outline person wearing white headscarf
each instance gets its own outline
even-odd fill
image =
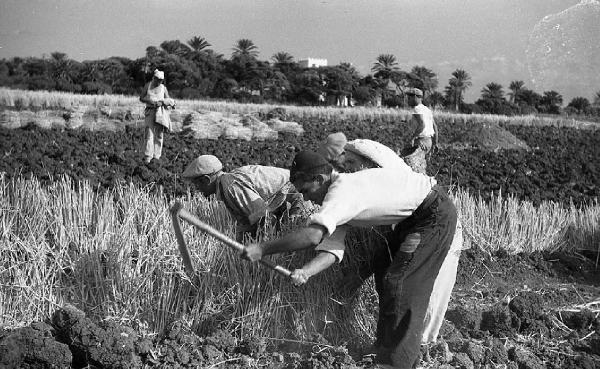
[[[162,117],[165,113],[164,112],[167,107],[174,107],[175,105],[172,99],[170,99],[167,88],[164,84],[164,72],[156,69],[153,75],[152,81],[146,85],[140,97],[140,101],[146,104],[145,113],[145,148],[144,152],[145,158],[145,163],[149,164],[153,160],[159,160],[162,154],[165,129],[169,129],[169,124],[165,125],[157,123],[157,111]]]
[[[385,168],[393,168],[403,170],[410,170],[411,168],[390,148],[378,142],[367,139],[356,139],[351,141],[347,141],[346,136],[341,132],[329,134],[326,140],[317,148],[316,152],[325,158],[333,166],[335,170],[343,172],[354,172],[362,169],[378,167]]]
[[[410,171],[411,169],[404,161],[401,157],[396,154],[392,149],[376,141],[365,139],[355,139],[347,143],[344,148],[345,156],[343,163],[346,171],[353,172],[364,169],[377,167],[384,168],[396,169],[404,171]]]

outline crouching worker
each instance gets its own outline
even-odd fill
[[[390,148],[378,142],[367,139],[356,139],[351,141],[347,141],[346,136],[341,132],[337,132],[329,135],[326,140],[318,148],[316,152],[325,158],[338,172],[354,172],[368,167],[373,168],[378,167],[403,170],[412,170],[400,156],[399,156]],[[365,156],[364,152],[368,152],[369,156]]]
[[[292,279],[297,286],[306,283],[310,277],[326,269],[343,258],[345,233],[348,226],[366,227],[404,223],[392,232],[388,240],[389,253],[378,257],[379,268],[375,270],[376,285],[380,303],[378,324],[376,333],[377,361],[400,368],[412,368],[419,363],[424,321],[434,283],[452,242],[456,226],[457,216],[455,207],[444,191],[436,185],[435,179],[418,173],[381,168],[369,169],[347,174],[333,172],[330,164],[320,154],[304,151],[297,154],[291,168],[291,181],[306,199],[322,205],[310,218],[309,225],[279,239],[259,244],[249,244],[242,253],[242,257],[254,262],[269,254],[300,250],[315,246],[319,254],[300,269],[293,270]]]
[[[256,165],[243,166],[228,173],[223,171],[223,166],[220,160],[212,155],[201,155],[189,164],[181,176],[192,183],[206,196],[215,195],[218,200],[222,201],[237,223],[236,232],[236,239],[241,242],[245,234],[255,236],[259,225],[266,221],[278,222],[302,215],[304,210],[304,202],[301,194],[297,192],[289,180],[289,170],[281,168]]]
[[[345,154],[346,156],[345,147],[347,144],[347,138],[343,132],[337,132],[328,135],[325,142],[322,143],[317,149],[316,153],[326,158],[336,171],[341,172],[345,172],[344,166]]]

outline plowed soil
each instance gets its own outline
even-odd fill
[[[399,124],[388,122],[347,120],[332,122],[314,119],[304,119],[299,122],[305,130],[302,135],[280,131],[276,140],[253,141],[222,139],[216,140],[194,138],[194,132],[183,126],[183,130],[166,134],[162,158],[147,165],[143,161],[143,122],[123,122],[113,125],[118,131],[91,131],[87,129],[45,129],[33,123],[12,130],[0,125],[0,171],[8,176],[33,175],[45,182],[50,182],[64,174],[78,180],[89,180],[94,187],[110,188],[122,180],[146,186],[150,183],[162,188],[167,195],[182,195],[187,192],[180,176],[187,164],[200,154],[213,154],[220,158],[227,171],[243,165],[256,164],[288,167],[299,149],[315,149],[331,132],[344,132],[349,139],[364,138],[376,140],[400,152],[410,141],[410,130]],[[590,130],[550,127],[501,126],[481,123],[453,121],[440,124],[440,150],[432,155],[428,172],[444,185],[459,186],[485,197],[499,192],[537,203],[549,200],[578,205],[600,197],[600,166],[596,165],[600,153],[600,129]]]
[[[592,254],[553,254],[537,253],[528,255],[486,254],[476,248],[463,251],[456,284],[449,309],[437,343],[422,349],[423,358],[420,365],[424,368],[600,368],[600,274]],[[75,307],[67,306],[57,310],[48,321],[34,323],[26,327],[0,333],[0,368],[314,368],[374,368],[374,359],[364,347],[337,347],[330,344],[324,336],[313,337],[310,342],[278,347],[256,337],[235,338],[230,333],[218,330],[207,336],[199,337],[183,322],[174,322],[169,329],[157,336],[146,337],[130,328],[111,321],[93,322]]]
[[[600,271],[595,253],[509,255],[504,253],[488,255],[475,246],[462,254],[457,282],[438,343],[423,349],[422,367],[429,368],[600,368]],[[373,358],[366,347],[335,347],[323,336],[313,337],[309,342],[279,347],[255,337],[233,337],[229,332],[217,331],[200,338],[183,322],[174,322],[170,328],[156,336],[149,336],[112,321],[92,321],[73,306],[65,306],[55,311],[50,320],[0,332],[0,368],[373,368]],[[87,180],[99,188],[110,188],[121,180],[142,184],[153,183],[172,196],[183,195],[185,188],[179,177],[186,164],[202,152],[219,155],[227,169],[249,163],[286,166],[299,148],[312,148],[330,132],[344,131],[350,139],[360,137],[376,139],[397,149],[402,148],[406,133],[397,127],[351,122],[331,126],[315,121],[302,122],[307,133],[303,136],[281,134],[279,140],[259,142],[198,140],[181,133],[166,135],[164,159],[144,165],[140,148],[144,131],[127,126],[121,132],[93,132],[82,130],[48,130],[33,126],[16,129],[0,128],[0,171],[9,176],[32,175],[49,182],[64,174],[79,180]],[[434,156],[431,171],[445,184],[458,183],[484,195],[499,190],[535,202],[545,200],[586,202],[597,197],[600,191],[600,169],[597,165],[600,136],[599,130],[585,133],[555,128],[506,127],[517,137],[526,142],[530,149],[496,151],[470,144],[468,148],[454,149],[449,144]],[[468,138],[469,127],[456,126],[446,136],[450,142],[462,132]]]

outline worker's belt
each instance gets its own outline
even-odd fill
[[[421,236],[419,231],[413,227],[419,227],[420,223],[428,218],[435,212],[438,205],[443,198],[445,190],[436,184],[430,191],[426,197],[415,211],[407,218],[396,226],[393,232],[389,248],[391,254],[396,254],[396,250],[405,253],[413,253],[421,241]]]
[[[426,197],[413,213],[410,217],[415,220],[419,220],[423,218],[428,216],[431,212],[431,208],[437,201],[440,195],[445,191],[443,188],[436,184],[432,188]]]

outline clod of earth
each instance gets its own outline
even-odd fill
[[[208,113],[190,112],[177,116],[179,129],[166,135],[162,160],[149,167],[143,165],[142,154],[138,149],[144,134],[142,119],[134,114],[130,122],[125,111],[119,119],[112,119],[119,130],[110,131],[101,120],[106,118],[104,113],[90,114],[87,110],[82,117],[91,120],[88,129],[65,126],[57,127],[32,123],[37,117],[33,112],[4,110],[0,115],[0,147],[7,149],[0,153],[5,160],[0,161],[0,172],[5,172],[7,177],[32,174],[47,183],[65,174],[75,179],[90,181],[93,187],[110,188],[123,181],[146,185],[152,181],[168,195],[182,196],[187,192],[179,177],[186,164],[202,153],[219,155],[227,171],[247,163],[288,167],[297,149],[314,149],[330,132],[343,131],[349,139],[362,138],[377,140],[399,152],[410,142],[410,132],[401,125],[380,121],[372,122],[349,119],[331,122],[313,118],[302,118],[295,122],[282,122],[274,112],[271,117],[249,116],[242,124],[242,118],[236,117],[231,125],[230,139],[224,139],[223,123],[208,124]],[[590,131],[555,127],[533,127],[495,124],[484,127],[482,122],[468,121],[450,121],[439,124],[441,149],[432,155],[429,173],[435,175],[439,182],[445,185],[458,185],[486,197],[499,192],[538,204],[545,200],[579,204],[586,203],[600,195],[600,166],[595,164],[600,154],[600,129]],[[257,128],[267,128],[277,135],[277,139],[247,141],[243,138],[268,132]],[[74,123],[81,112],[68,112],[69,122]],[[205,129],[194,129],[194,122],[209,127]],[[204,138],[193,138],[197,134]],[[210,133],[213,128],[219,131]]]
[[[504,257],[485,259],[478,247],[466,251],[458,271],[462,281],[456,288],[456,294],[448,312],[437,343],[431,345],[423,357],[424,368],[475,368],[501,364],[508,368],[596,368],[600,362],[600,340],[598,333],[600,318],[597,312],[584,309],[553,309],[577,298],[594,296],[596,289],[585,290],[581,285],[579,291],[571,293],[543,288],[549,268],[554,269],[557,277],[574,276],[572,271],[543,257],[533,258],[540,268],[533,270],[529,267],[532,257],[512,256],[510,269]],[[252,337],[237,338],[230,332],[214,328],[207,336],[200,336],[184,321],[175,321],[164,331],[150,339],[139,334],[131,328],[110,320],[95,322],[75,307],[67,305],[56,311],[48,322],[35,322],[31,326],[0,332],[0,367],[29,368],[70,367],[74,368],[209,367],[239,368],[258,367],[283,368],[374,368],[373,356],[358,356],[358,348],[349,349],[331,345],[325,336],[317,334],[310,337],[310,344],[297,344],[288,347],[268,345],[264,339]],[[493,274],[467,277],[475,263],[484,261],[490,271],[503,271],[503,278],[499,279]],[[517,281],[537,287],[540,291],[515,291],[506,286],[501,294],[496,295],[498,282],[517,285]],[[471,290],[469,283],[489,284],[492,291],[485,297],[478,293],[464,293]],[[588,271],[594,269],[591,260],[575,276],[594,283],[598,283]],[[503,299],[508,294],[513,296],[508,303]],[[517,270],[529,271],[520,275]]]
[[[65,368],[70,367],[73,357],[68,345],[60,342],[55,339],[55,333],[53,328],[47,324],[39,322],[30,325],[30,326],[11,331],[0,332],[0,368]]]

